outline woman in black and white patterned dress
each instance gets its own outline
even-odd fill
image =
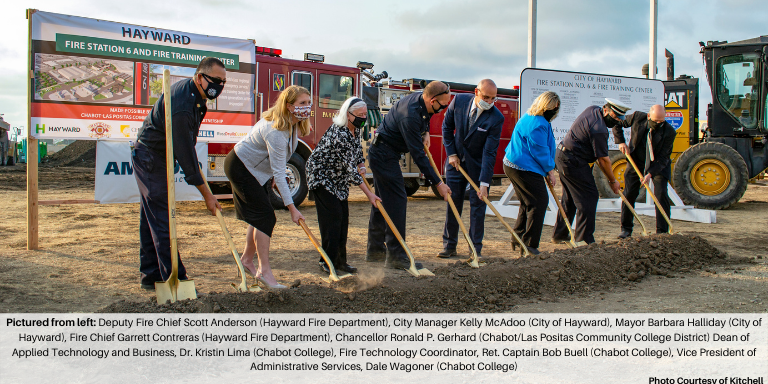
[[[348,205],[349,183],[359,186],[374,206],[379,198],[370,191],[363,184],[365,168],[360,135],[362,127],[366,120],[367,112],[366,103],[361,99],[353,97],[345,101],[333,120],[334,124],[325,132],[306,164],[308,187],[313,193],[317,210],[322,246],[337,271],[354,273],[358,270],[347,263],[346,254],[349,214]],[[322,258],[319,263],[322,269],[328,273],[328,268]]]

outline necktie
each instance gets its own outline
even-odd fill
[[[654,154],[652,144],[652,131],[653,130],[649,129],[648,134],[647,141],[648,139],[648,149],[649,153],[650,161],[654,161]]]
[[[469,124],[469,128],[471,128],[473,126],[477,119],[478,113],[478,108],[474,108],[476,109],[473,109],[470,115]]]

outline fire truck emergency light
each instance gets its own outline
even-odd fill
[[[307,61],[323,63],[324,61],[324,55],[308,53],[304,53],[304,60]]]
[[[283,54],[281,49],[277,49],[258,46],[256,46],[255,49],[256,54],[266,55],[275,57],[279,57]]]

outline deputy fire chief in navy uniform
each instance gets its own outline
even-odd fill
[[[144,121],[138,133],[132,156],[134,174],[138,184],[140,195],[140,282],[143,289],[154,289],[154,282],[167,280],[171,272],[171,261],[166,164],[165,110],[164,101],[165,95],[161,95]],[[170,91],[171,97],[173,152],[176,161],[184,172],[186,182],[197,187],[203,196],[208,210],[214,215],[216,209],[221,209],[216,199],[204,184],[195,147],[200,126],[207,111],[206,98],[214,99],[220,95],[226,81],[226,71],[223,63],[215,58],[209,57],[200,61],[193,78],[179,81],[172,85]],[[178,276],[181,281],[187,279],[186,270],[179,257]]]
[[[446,182],[451,190],[451,196],[459,213],[462,212],[465,193],[468,181],[455,166],[461,165],[476,185],[480,185],[480,193],[470,192],[470,228],[469,233],[477,253],[481,254],[484,231],[485,207],[482,197],[487,197],[493,174],[502,126],[504,121],[503,115],[494,104],[497,93],[497,87],[491,79],[484,79],[479,82],[473,94],[457,94],[448,106],[442,126],[443,142],[449,162],[445,172]],[[437,257],[448,258],[456,255],[459,225],[450,207],[447,203],[443,237],[443,251]]]
[[[620,184],[613,175],[608,150],[609,128],[619,124],[629,107],[613,99],[607,99],[604,106],[591,106],[586,108],[576,119],[557,148],[555,162],[563,188],[561,202],[569,221],[574,221],[574,234],[576,242],[594,243],[596,211],[599,195],[592,172],[590,163],[596,162],[609,181],[611,189],[618,194],[620,190]],[[568,241],[569,233],[562,216],[558,215],[553,234],[553,242],[558,243]]]
[[[628,164],[625,173],[625,196],[633,207],[642,185],[653,182],[654,194],[668,216],[670,215],[670,205],[667,191],[667,187],[671,174],[671,155],[676,135],[675,129],[665,120],[666,112],[662,105],[653,105],[648,113],[637,111],[627,116],[625,120],[613,128],[614,139],[620,150],[624,155],[628,153],[639,167],[647,163],[644,170],[645,176],[641,179],[632,166]],[[621,232],[618,238],[622,239],[632,235],[634,217],[625,204],[621,207]],[[667,233],[669,229],[668,224],[656,206],[656,233]],[[631,127],[629,146],[625,143],[623,127]],[[646,163],[646,156],[650,161]]]
[[[436,185],[439,192],[444,199],[450,198],[450,189],[434,171],[424,151],[424,147],[429,145],[429,123],[432,115],[447,107],[450,102],[450,90],[447,84],[434,80],[426,86],[422,92],[415,92],[400,99],[387,114],[377,131],[369,151],[369,164],[373,174],[375,194],[381,198],[383,206],[401,235],[405,240],[406,228],[407,194],[400,165],[401,154],[410,153],[413,160],[425,177],[432,185]],[[409,269],[410,263],[404,250],[377,208],[372,207],[370,217],[366,261],[381,261],[386,259],[386,267],[398,269]],[[420,269],[420,262],[415,266]]]

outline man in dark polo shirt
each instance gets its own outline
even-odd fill
[[[425,177],[432,185],[436,185],[439,192],[447,202],[450,197],[450,189],[434,171],[424,151],[424,147],[429,145],[429,122],[432,115],[447,107],[450,102],[450,90],[447,84],[435,80],[426,86],[422,92],[415,92],[399,100],[387,114],[377,132],[369,151],[369,162],[373,175],[375,192],[382,200],[383,205],[404,240],[406,235],[407,194],[400,165],[401,153],[410,153],[413,160]],[[366,261],[383,261],[386,257],[386,266],[395,269],[409,269],[410,262],[404,250],[377,208],[373,207],[370,215]],[[416,269],[421,268],[421,264],[416,262]]]
[[[599,195],[589,163],[595,163],[607,177],[614,193],[620,192],[620,184],[612,173],[608,150],[609,128],[619,124],[629,107],[614,99],[606,99],[605,106],[588,106],[576,119],[558,147],[555,157],[555,163],[563,188],[561,202],[569,221],[574,221],[573,229],[576,242],[594,243],[596,211]],[[553,242],[557,243],[569,241],[569,233],[562,216],[558,214],[553,234]]]
[[[154,289],[154,282],[167,280],[171,272],[171,260],[166,163],[165,111],[164,94],[157,101],[144,121],[138,135],[132,154],[134,174],[137,181],[141,197],[140,216],[140,282],[143,289]],[[216,199],[204,184],[195,147],[199,129],[207,111],[206,98],[214,99],[220,95],[226,81],[226,71],[222,61],[208,56],[200,62],[193,78],[178,81],[171,86],[172,132],[174,158],[184,172],[186,182],[197,187],[203,196],[208,210],[215,216],[215,209],[221,209]],[[179,257],[178,276],[181,281],[187,279],[185,268]]]

